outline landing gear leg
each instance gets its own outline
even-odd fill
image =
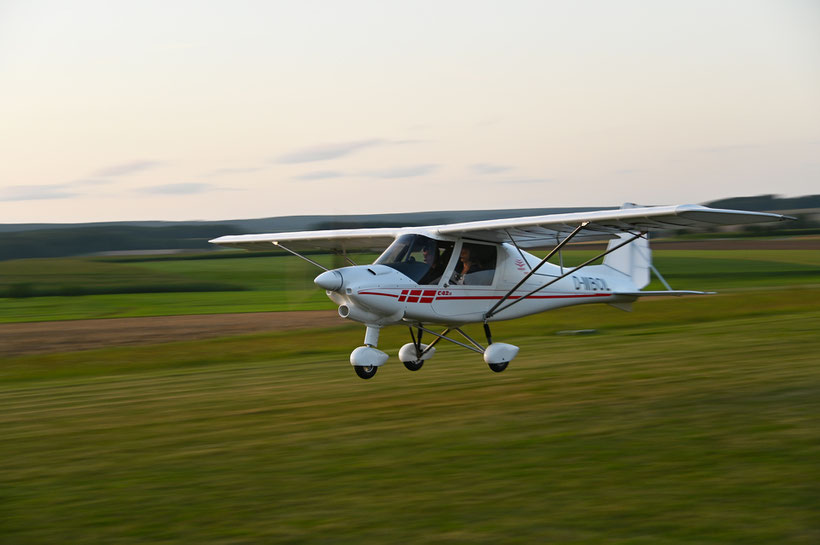
[[[388,358],[387,354],[381,351],[376,348],[378,341],[380,327],[368,325],[367,328],[364,341],[365,345],[357,348],[351,353],[350,361],[353,366],[356,373],[361,379],[371,379],[376,373],[379,366],[383,365]]]
[[[423,331],[422,329],[418,329],[418,338],[414,335],[412,327],[409,327],[415,350],[415,358],[411,359],[403,359],[402,362],[407,369],[411,371],[417,371],[421,369],[425,361],[421,359],[423,350],[421,343]]]
[[[518,347],[504,343],[497,343],[493,344],[490,328],[486,321],[484,327],[485,334],[487,338],[488,346],[484,353],[484,358],[490,369],[497,373],[503,372],[507,367],[509,363],[519,351]]]
[[[421,324],[415,324],[418,331],[418,336],[414,335],[413,326],[409,327],[411,338],[413,342],[403,345],[399,351],[399,358],[407,369],[411,371],[417,371],[421,369],[425,361],[433,356],[435,352],[435,346],[440,339],[438,337],[432,341],[429,345],[422,344],[422,335],[425,330]]]

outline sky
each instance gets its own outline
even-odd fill
[[[631,1],[329,1],[91,1],[0,0],[0,223],[234,219],[290,215],[380,213],[444,210],[699,203],[732,196],[767,194],[794,196],[820,193],[820,4],[817,0]]]

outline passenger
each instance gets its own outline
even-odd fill
[[[470,248],[463,246],[460,255],[460,261],[456,273],[453,274],[454,278],[453,283],[462,285],[465,284],[466,275],[473,272],[480,270],[479,266],[472,258]]]

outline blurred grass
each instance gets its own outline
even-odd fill
[[[19,297],[0,298],[0,322],[7,322],[190,314],[329,309],[334,307],[312,281],[319,269],[293,256],[257,257],[206,259],[169,259],[119,262],[95,259],[38,259],[0,262],[0,290],[23,286],[34,294],[70,292],[81,293],[83,289],[107,292],[94,295]],[[660,250],[654,252],[654,262],[675,289],[728,290],[820,284],[820,252],[812,250],[715,251]],[[565,252],[565,265],[576,265],[595,255],[592,251],[577,250]],[[337,257],[313,256],[327,266],[343,266]],[[358,263],[370,263],[375,255],[355,256]],[[647,289],[664,289],[660,281],[654,280]],[[132,293],[152,290],[160,293]]]
[[[114,263],[97,262],[90,260],[54,258],[50,259],[29,259],[0,262],[0,297],[19,298],[50,296],[72,296],[129,293],[183,292],[229,291],[248,289],[228,279],[212,280],[203,277],[193,278],[164,271],[153,271],[137,266]]]
[[[576,544],[817,543],[820,538],[820,366],[820,287],[749,289],[715,297],[643,301],[629,314],[603,306],[574,307],[493,326],[495,338],[521,346],[521,354],[502,375],[490,372],[479,356],[445,343],[419,373],[407,372],[395,358],[396,349],[408,339],[405,328],[385,328],[379,345],[394,356],[370,382],[356,379],[347,361],[349,351],[362,341],[362,327],[346,325],[333,329],[0,359],[0,541],[17,544],[66,542],[127,543],[563,543]],[[554,336],[556,330],[597,327],[601,334],[581,337]]]

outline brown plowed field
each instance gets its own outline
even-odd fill
[[[336,310],[324,311],[304,311],[151,317],[0,324],[0,357],[27,354],[84,350],[119,345],[137,345],[220,337],[242,334],[325,327],[342,325],[349,322],[339,317]]]

